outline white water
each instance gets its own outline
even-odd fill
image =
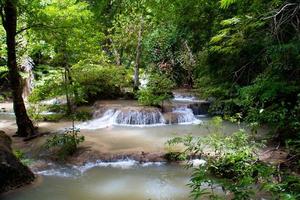
[[[63,97],[58,97],[60,98],[55,98],[41,101],[41,104],[48,105],[64,104],[68,103],[67,102],[65,98]]]
[[[195,96],[191,95],[186,95],[177,93],[173,93],[173,97],[174,95],[173,101],[182,102],[199,102],[199,98],[198,100]]]
[[[194,114],[193,113],[192,109],[183,106],[181,107],[174,108],[172,112],[176,114],[178,122],[178,124],[200,124],[202,121],[196,118]]]
[[[165,165],[165,163],[163,162],[151,162],[139,163],[138,161],[130,159],[123,159],[125,160],[121,160],[109,162],[100,160],[98,160],[94,162],[89,162],[84,164],[84,165],[79,166],[73,165],[75,166],[57,166],[50,164],[48,168],[43,170],[35,171],[35,173],[41,175],[46,176],[67,177],[77,177],[82,175],[89,170],[93,169],[94,168],[108,168],[127,169],[131,169],[144,167],[161,166]]]
[[[157,111],[150,111],[152,112],[146,111],[129,111],[125,112],[118,110],[116,116],[114,120],[114,123],[117,125],[136,125],[140,126],[141,124],[142,126],[149,125],[158,125],[165,124],[165,120],[161,112]]]
[[[106,128],[114,125],[129,126],[139,127],[164,125],[165,124],[165,120],[161,113],[158,111],[133,111],[135,110],[124,111],[116,109],[107,109],[109,110],[105,111],[102,117],[82,123],[83,124],[78,125],[78,128],[83,129],[92,129],[90,130],[97,129]]]
[[[83,129],[87,129],[92,130],[106,128],[113,126],[125,126],[140,127],[144,127],[159,126],[166,125],[166,121],[163,116],[162,113],[157,110],[150,111],[148,110],[121,109],[107,109],[101,117],[83,123],[78,125],[77,128]],[[173,109],[172,113],[176,114],[178,124],[182,125],[193,124],[200,124],[202,121],[196,118],[191,109],[186,107],[180,107]],[[97,114],[97,110],[95,113]]]

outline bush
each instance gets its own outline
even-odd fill
[[[66,157],[71,155],[77,151],[78,145],[84,141],[84,136],[79,135],[78,133],[80,132],[79,129],[71,128],[70,129],[66,129],[64,133],[62,134],[57,134],[52,137],[53,138],[47,139],[45,146],[47,149],[58,148],[57,154],[59,159],[60,159],[64,160]]]
[[[29,108],[27,110],[29,116],[32,120],[36,121],[40,121],[44,119],[43,114],[42,116],[42,112],[46,111],[47,109],[48,108],[44,105],[37,103],[35,104],[30,104]]]
[[[91,64],[79,63],[72,67],[72,72],[74,80],[75,87],[78,94],[79,99],[83,99],[88,102],[92,102],[98,99],[113,99],[122,96],[124,87],[130,87],[131,77],[129,71],[123,67],[109,66],[104,66]]]
[[[163,103],[163,101],[168,100],[173,97],[172,96],[172,90],[175,85],[174,84],[167,76],[163,74],[153,73],[149,76],[149,79],[146,87],[145,88],[141,88],[139,92],[138,93],[138,100],[140,104],[152,106],[157,106]]]
[[[297,176],[287,174],[283,176],[280,172],[276,171],[276,168],[260,161],[258,157],[258,150],[262,144],[257,142],[249,135],[245,131],[241,130],[229,136],[225,136],[221,130],[221,118],[213,118],[212,123],[216,125],[213,127],[211,135],[206,137],[197,137],[187,136],[174,138],[167,143],[168,145],[183,144],[185,148],[181,153],[186,157],[189,155],[198,156],[202,156],[206,159],[206,164],[195,167],[189,185],[192,190],[191,195],[196,199],[200,199],[206,197],[209,199],[222,199],[220,193],[216,192],[216,187],[220,188],[224,191],[224,195],[229,194],[233,194],[233,199],[241,200],[255,198],[255,191],[260,190],[271,193],[275,197],[281,197],[281,199],[295,199],[299,198],[300,180]],[[209,153],[203,149],[209,149]],[[289,196],[291,198],[282,198]]]
[[[20,150],[14,150],[13,152],[14,154],[23,164],[28,166],[28,165],[32,164],[33,161],[25,156],[24,152]]]
[[[63,81],[61,69],[55,69],[57,70],[52,70],[48,72],[48,74],[43,76],[43,78],[35,82],[35,86],[32,92],[28,98],[28,101],[32,103],[36,103],[43,100],[56,97],[61,96],[65,94],[65,85]]]

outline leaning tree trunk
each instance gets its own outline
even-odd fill
[[[139,86],[139,71],[141,59],[142,43],[143,26],[143,18],[141,18],[140,31],[139,29],[138,36],[138,42],[136,50],[136,58],[134,72],[134,91],[137,91]]]
[[[22,95],[22,86],[21,77],[19,73],[19,70],[17,66],[16,55],[16,42],[15,35],[16,37],[17,15],[17,9],[14,1],[6,0],[3,5],[4,13],[2,13],[2,17],[3,25],[6,31],[7,56],[7,64],[9,72],[9,78],[12,91],[13,103],[14,112],[16,117],[16,122],[18,127],[17,134],[19,136],[25,137],[34,135],[35,132],[34,127],[32,122],[28,116]]]

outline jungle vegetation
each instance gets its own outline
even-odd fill
[[[22,95],[23,81],[27,75],[21,64],[24,59],[32,59],[34,66],[35,86],[28,100],[33,103],[59,96],[65,96],[67,104],[63,111],[68,115],[74,113],[79,105],[91,104],[100,99],[135,98],[142,104],[157,106],[172,97],[172,88],[189,88],[194,90],[200,98],[211,100],[210,114],[228,118],[239,115],[241,120],[258,127],[265,126],[271,130],[267,143],[278,144],[287,150],[292,158],[287,166],[299,171],[300,145],[300,2],[296,0],[174,0],[36,0],[0,0],[1,25],[0,30],[0,100],[12,99],[18,127],[17,136],[28,137],[38,134],[26,110]],[[248,154],[243,159],[254,163],[252,154]],[[147,79],[149,87],[143,88],[143,79]],[[295,190],[298,195],[294,199],[299,198],[299,184]],[[252,151],[252,145],[246,151]]]

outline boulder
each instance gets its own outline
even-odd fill
[[[5,134],[5,132],[1,131],[0,132],[0,193],[2,193],[25,185],[30,183],[35,179],[34,175],[27,166],[23,165],[18,158],[14,155],[12,150],[11,145],[12,142],[10,137]]]

